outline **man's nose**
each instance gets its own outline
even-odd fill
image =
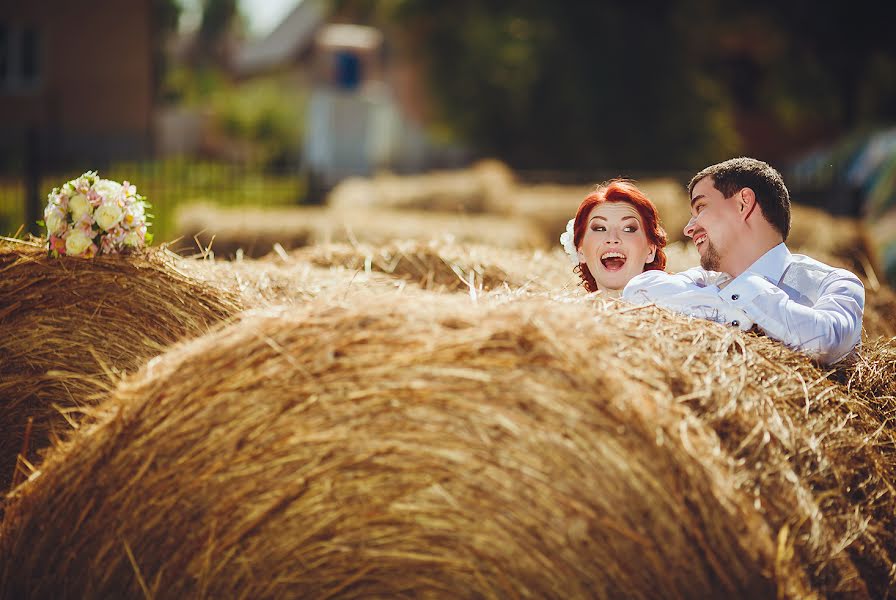
[[[698,216],[693,215],[686,225],[683,230],[684,235],[688,237],[693,237],[693,233],[695,228],[695,222]]]

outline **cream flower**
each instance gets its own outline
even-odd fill
[[[137,231],[129,231],[123,238],[122,242],[125,246],[136,247],[140,246],[143,241]]]
[[[56,205],[48,205],[45,211],[44,216],[45,224],[50,235],[59,235],[67,229],[66,215],[60,207]]]
[[[112,200],[117,200],[122,196],[122,184],[106,179],[101,179],[93,185],[93,190],[107,201]]]
[[[125,207],[124,215],[122,222],[124,226],[133,227],[142,224],[145,219],[145,209],[142,202],[135,202]]]
[[[66,238],[66,254],[73,256],[79,256],[85,254],[91,248],[93,241],[89,234],[84,229],[78,228],[70,231]]]
[[[83,216],[91,213],[92,209],[87,197],[83,194],[77,193],[71,197],[69,201],[69,210],[71,211],[72,217],[75,222],[79,221]]]
[[[100,205],[96,210],[94,217],[97,224],[103,229],[108,231],[120,222],[123,216],[123,212],[117,201],[107,201]]]

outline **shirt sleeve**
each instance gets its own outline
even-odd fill
[[[835,269],[820,284],[817,300],[809,306],[794,301],[779,287],[756,273],[746,272],[737,277],[719,293],[722,298],[744,311],[768,336],[781,342],[791,348],[802,351],[824,364],[832,364],[846,357],[861,340],[862,319],[865,297],[864,288],[860,280],[853,274],[841,269]]]
[[[753,326],[754,322],[742,309],[725,300],[717,286],[708,283],[714,280],[712,273],[696,268],[673,275],[659,270],[647,271],[634,277],[623,290],[622,298],[636,304],[655,304],[682,314],[748,330]]]

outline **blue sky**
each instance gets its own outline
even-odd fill
[[[253,37],[267,34],[298,4],[299,0],[239,0],[240,11],[247,19],[250,33]],[[183,11],[181,22],[181,28],[191,28],[197,26],[201,10],[202,0],[181,0]]]

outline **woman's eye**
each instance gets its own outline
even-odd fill
[[[599,232],[605,231],[607,229],[603,226],[599,225],[594,225],[596,226],[592,226],[592,231]]]
[[[623,231],[628,232],[635,232],[637,231],[637,227],[631,226],[626,226],[623,230]]]

